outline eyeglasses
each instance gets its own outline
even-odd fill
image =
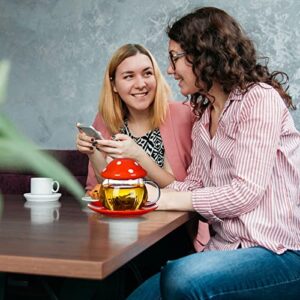
[[[179,52],[177,53],[173,51],[169,51],[169,60],[174,71],[176,68],[176,63],[178,59],[185,56],[186,54],[186,52]]]

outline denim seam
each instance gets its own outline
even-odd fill
[[[300,277],[298,277],[298,278],[283,282],[277,283],[272,284],[259,287],[256,288],[240,289],[233,291],[229,291],[212,295],[204,299],[213,299],[215,297],[224,295],[233,294],[237,292],[246,291],[257,290],[267,288],[274,286],[277,286],[286,284],[298,281],[300,280]]]

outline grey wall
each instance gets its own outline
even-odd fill
[[[210,5],[225,9],[239,20],[254,40],[260,53],[271,58],[270,65],[272,69],[282,69],[290,75],[290,91],[299,109],[300,87],[300,1],[296,0],[285,1],[281,0],[213,0],[209,1],[191,0],[117,0],[0,0],[0,59],[9,59],[12,66],[8,90],[7,102],[2,108],[16,126],[42,148],[74,149],[75,125],[77,121],[91,123],[96,113],[99,92],[106,63],[114,50],[124,43],[134,42],[143,44],[151,50],[156,57],[164,73],[167,66],[167,40],[164,30],[169,20],[188,11],[197,6]],[[172,79],[168,78],[177,100],[183,99]],[[300,109],[293,114],[298,129],[300,129]]]

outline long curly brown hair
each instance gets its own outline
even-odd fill
[[[186,59],[192,64],[192,68],[197,80],[195,84],[199,87],[199,91],[191,96],[191,103],[195,114],[200,117],[209,104],[208,97],[210,89],[214,82],[218,82],[226,93],[228,93],[237,88],[244,94],[255,84],[263,82],[268,84],[275,88],[281,96],[288,108],[295,109],[290,96],[287,92],[288,76],[285,72],[276,71],[271,73],[267,66],[268,58],[264,57],[264,64],[258,63],[256,51],[253,43],[247,36],[237,21],[224,11],[214,7],[205,7],[196,10],[184,16],[169,26],[166,31],[169,38],[177,42],[186,53]]]

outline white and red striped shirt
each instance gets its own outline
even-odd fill
[[[209,136],[210,108],[206,110],[200,120],[195,123],[192,134],[193,141],[192,160],[186,180],[182,182],[175,181],[169,187],[182,191],[192,191],[192,201],[194,209],[208,220],[216,233],[210,240],[205,250],[223,250],[236,249],[240,244],[242,248],[260,245],[279,254],[289,249],[300,250],[300,133],[296,130],[292,118],[279,94],[267,84],[254,85],[244,96],[235,91],[230,94],[220,118],[217,130],[213,138]]]

